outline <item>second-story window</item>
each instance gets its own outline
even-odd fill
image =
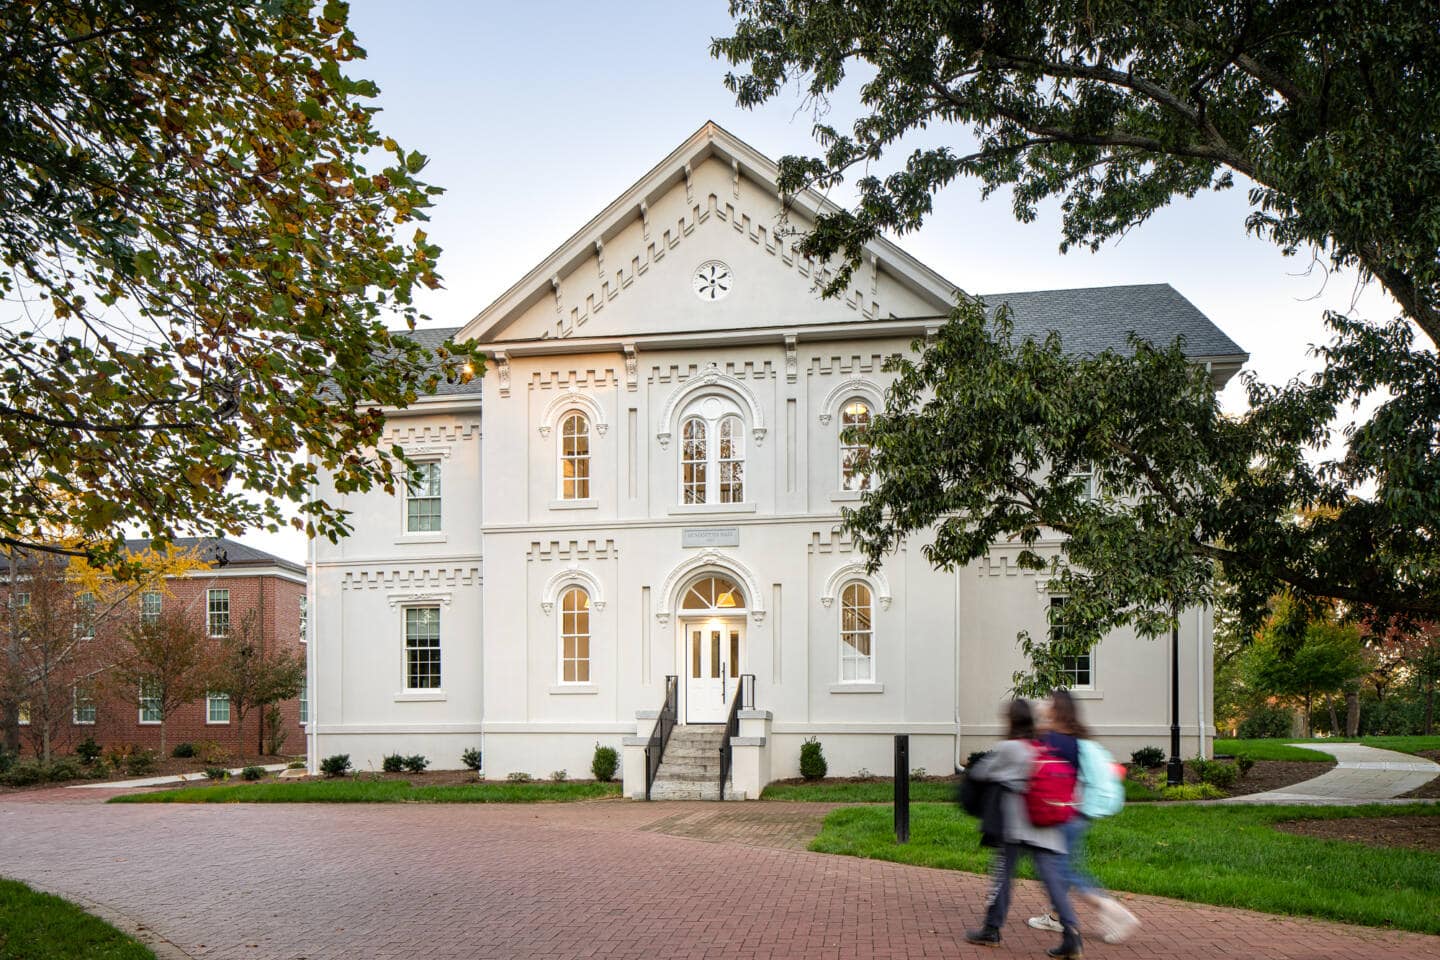
[[[93,640],[96,635],[97,601],[95,595],[89,592],[80,594],[76,598],[76,614],[75,633],[78,638],[86,640]]]
[[[437,532],[441,530],[441,467],[438,462],[416,463],[407,487],[406,533]]]
[[[862,399],[856,398],[847,402],[842,409],[840,423],[842,488],[846,490],[866,490],[871,486],[870,447],[866,439],[866,434],[870,425],[871,413],[869,404]]]
[[[299,640],[303,643],[308,642],[308,597],[303,596],[299,598]]]
[[[564,417],[561,425],[559,455],[560,498],[564,500],[582,500],[590,498],[590,426],[588,418],[579,412],[571,412]]]
[[[140,601],[140,621],[142,625],[148,626],[157,623],[162,613],[163,597],[159,592],[148,591],[141,594]]]
[[[705,398],[685,414],[680,425],[680,503],[688,505],[744,503],[745,497],[745,424],[732,402],[714,396]]]
[[[229,635],[230,629],[230,591],[226,589],[209,589],[207,593],[207,621],[209,637],[224,637]]]

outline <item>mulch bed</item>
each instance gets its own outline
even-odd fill
[[[1374,847],[1400,847],[1440,853],[1440,817],[1425,816],[1288,821],[1275,824],[1276,829],[1292,834],[1358,843]]]
[[[1228,792],[1228,796],[1245,796],[1283,788],[1317,777],[1334,768],[1336,762],[1257,761],[1246,776],[1240,777]],[[1197,784],[1201,781],[1191,766],[1186,763],[1184,780],[1185,784]],[[1159,786],[1164,786],[1165,771],[1163,767],[1150,775],[1159,774]],[[1130,778],[1139,780],[1141,776],[1132,763]]]

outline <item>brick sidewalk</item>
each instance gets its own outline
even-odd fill
[[[715,820],[716,805],[607,802],[538,806],[366,805],[105,806],[51,795],[0,800],[0,872],[63,893],[87,898],[149,927],[191,957],[221,960],[364,960],[388,958],[721,958],[916,958],[1039,957],[1055,937],[1025,928],[1023,918],[1042,909],[1041,892],[1022,883],[1002,950],[964,945],[963,932],[980,914],[985,881],[977,876],[747,844],[792,841],[799,822],[815,811],[775,804],[737,804],[726,817],[754,810],[758,826]],[[1130,902],[1147,926],[1125,946],[1086,945],[1092,957],[1258,957],[1309,960],[1437,956],[1440,939],[1137,897]],[[714,838],[707,843],[659,831],[696,830]]]

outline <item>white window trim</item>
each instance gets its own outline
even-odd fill
[[[1096,684],[1096,675],[1097,663],[1096,652],[1099,645],[1098,641],[1086,654],[1089,660],[1089,669],[1090,683],[1082,685],[1072,685],[1066,688],[1071,692],[1077,694],[1089,694],[1089,696],[1083,696],[1079,699],[1100,699],[1100,692]],[[1050,621],[1048,613],[1053,600],[1068,601],[1068,594],[1058,593],[1049,593],[1046,598],[1045,610],[1046,624],[1046,635],[1048,638],[1053,627]]]
[[[79,726],[92,726],[96,725],[97,719],[92,719],[83,721],[78,719],[79,713],[80,698],[78,689],[72,687],[72,725]],[[93,696],[87,698],[96,717],[98,717],[98,709]]]
[[[728,409],[712,420],[703,415],[697,407],[707,398],[702,397],[682,411],[677,426],[677,438],[675,468],[676,496],[674,512],[686,511],[733,510],[737,512],[752,512],[754,502],[746,497],[752,492],[749,470],[751,455],[743,404],[736,410]],[[686,503],[685,464],[685,424],[693,419],[704,425],[705,469],[704,501],[696,503]],[[736,501],[721,501],[721,431],[723,423],[733,419],[739,426],[731,441],[740,445],[740,456],[723,462],[739,462],[741,470],[741,499]],[[733,405],[733,399],[725,398]]]
[[[215,695],[207,692],[205,698],[205,705],[206,715],[205,726],[230,726],[233,715],[229,703],[229,698],[228,694],[220,695]],[[211,719],[212,715],[211,702],[223,700],[227,703],[226,720],[220,721]]]
[[[137,724],[144,726],[158,726],[162,724],[162,719],[146,720],[145,717],[146,709],[144,705],[144,700],[160,699],[156,697],[145,697],[142,691],[139,697],[139,702],[137,713]]]
[[[438,477],[439,493],[432,497],[427,496],[412,499],[433,499],[439,501],[440,530],[410,530],[409,504],[412,498],[410,485],[407,477],[403,483],[404,496],[400,498],[402,515],[401,520],[402,539],[397,539],[397,542],[444,542],[446,536],[444,528],[445,509],[443,500],[445,485],[443,463],[443,458],[431,456],[417,458],[411,457],[417,467],[421,466],[434,465],[439,469]]]
[[[138,616],[141,625],[146,625],[157,622],[163,614],[164,606],[164,594],[159,591],[143,591],[140,596]],[[158,599],[157,608],[152,615],[146,612],[145,606],[146,598],[153,595]],[[208,629],[208,608],[207,610],[207,631]],[[208,594],[207,596],[207,607],[208,605]]]
[[[566,690],[573,688],[580,692],[585,692],[580,688],[595,687],[593,676],[594,664],[594,617],[601,611],[597,607],[596,595],[591,593],[586,582],[577,578],[559,588],[551,604],[552,608],[558,606],[556,621],[556,686]],[[587,653],[585,657],[587,680],[564,680],[565,657],[564,652],[565,641],[563,599],[570,590],[578,590],[586,595],[588,602],[587,629],[585,634]],[[578,656],[574,662],[580,662]]]
[[[874,585],[865,577],[853,576],[846,579],[839,587],[840,597],[836,624],[837,660],[836,666],[837,676],[836,687],[848,687],[852,685],[873,686],[877,685],[878,675],[878,643],[877,602]],[[844,609],[843,590],[852,584],[859,584],[864,586],[869,594],[870,622],[869,630],[870,654],[864,658],[869,664],[869,676],[848,680],[844,678],[845,645],[844,638]]]
[[[868,476],[869,483],[863,486],[847,486],[845,472],[845,455],[848,448],[842,436],[845,429],[844,418],[845,407],[856,401],[866,404],[868,419],[872,423],[875,416],[875,405],[868,395],[856,393],[845,398],[840,404],[838,410],[838,426],[836,434],[837,444],[837,464],[840,493],[854,494],[857,499],[872,485],[874,476],[873,470]],[[869,443],[862,445],[867,450],[871,449]]]
[[[563,411],[557,419],[558,430],[555,438],[556,500],[563,505],[575,504],[594,503],[593,490],[595,479],[593,446],[591,440],[596,432],[595,420],[588,411],[572,407]],[[587,497],[565,497],[565,479],[563,467],[566,457],[564,450],[565,434],[564,425],[571,416],[580,416],[585,423],[586,451],[584,457],[587,469],[586,479]]]
[[[400,662],[401,690],[396,696],[396,702],[414,702],[445,699],[444,685],[445,675],[445,649],[443,608],[449,605],[448,595],[445,599],[431,598],[417,598],[411,601],[399,603]],[[441,687],[409,687],[408,636],[406,627],[407,611],[412,609],[435,609],[440,626],[439,641]]]
[[[233,626],[230,592],[229,588],[207,588],[206,595],[206,619],[207,635],[213,639],[221,639],[229,636]],[[225,614],[226,628],[224,633],[215,633],[212,628],[211,595],[222,592],[225,596]]]

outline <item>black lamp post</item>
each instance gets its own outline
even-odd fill
[[[1170,738],[1170,755],[1167,767],[1167,786],[1180,786],[1184,780],[1183,762],[1180,757],[1179,684],[1179,657],[1178,612],[1172,630],[1171,671],[1171,715]]]

